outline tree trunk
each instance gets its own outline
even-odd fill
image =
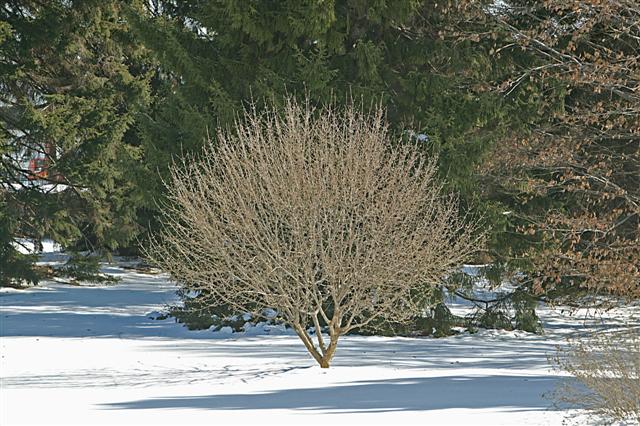
[[[318,363],[321,368],[330,368],[330,363],[336,351],[338,341],[339,333],[334,333],[330,335],[330,342],[323,354],[314,346],[313,341],[304,329],[300,324],[292,326],[304,344],[308,351]]]
[[[335,353],[337,346],[338,339],[338,335],[331,335],[330,342],[329,346],[328,346],[326,351],[322,357],[319,362],[321,368],[330,368],[330,363]]]
[[[310,337],[304,329],[303,327],[298,324],[294,324],[293,327],[299,337],[303,342],[305,346],[308,351],[318,363],[322,365],[322,361],[323,357],[314,346],[313,342]]]

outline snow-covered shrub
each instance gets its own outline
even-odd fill
[[[265,308],[272,308],[293,328],[315,360],[323,367],[329,367],[340,336],[381,320],[403,322],[423,313],[431,289],[468,259],[482,241],[474,226],[459,219],[457,198],[442,194],[442,185],[436,181],[436,160],[424,158],[416,144],[390,140],[381,109],[363,115],[351,107],[342,113],[330,108],[320,110],[288,100],[283,111],[249,112],[233,131],[219,131],[215,144],[208,145],[201,159],[191,159],[173,170],[168,187],[169,203],[164,211],[165,227],[148,252],[151,260],[167,271],[186,288],[211,295],[211,303],[224,305],[236,312],[250,312],[258,318]],[[313,335],[308,332],[308,326],[316,329]]]
[[[608,424],[616,422],[632,422],[640,424],[640,326],[636,324],[621,331],[598,332],[591,336],[572,341],[566,349],[561,350],[553,360],[557,368],[571,374],[575,378],[559,388],[554,395],[559,401],[587,409],[596,417]]]

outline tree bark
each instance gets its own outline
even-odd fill
[[[328,346],[326,351],[319,362],[321,368],[330,368],[330,363],[335,353],[337,346],[338,338],[339,336],[333,333],[330,338],[330,342]]]
[[[297,324],[292,326],[297,334],[303,342],[308,351],[320,366],[322,368],[330,368],[330,363],[335,353],[337,346],[339,335],[340,334],[334,331],[330,333],[330,339],[329,344],[323,352],[319,352],[313,343],[312,339],[301,325]]]
[[[301,325],[295,323],[293,326],[296,333],[302,341],[309,352],[318,363],[322,366],[322,361],[323,357],[314,346],[313,342],[310,337]]]

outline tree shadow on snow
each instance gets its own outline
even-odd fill
[[[402,411],[423,411],[460,408],[464,409],[501,408],[507,411],[556,410],[541,394],[555,387],[561,378],[550,376],[443,376],[445,377],[413,378],[357,382],[347,385],[321,388],[287,389],[262,393],[210,395],[157,398],[101,405],[105,409],[199,409],[222,410],[254,410],[287,409],[307,411],[336,412],[344,413]]]
[[[388,338],[353,336],[345,336],[341,338],[332,366],[339,367],[368,366],[380,366],[406,369],[411,368],[424,369],[474,368],[487,369],[518,369],[545,368],[549,366],[547,356],[555,352],[557,343],[553,341],[545,341],[543,337],[537,336],[521,339],[513,338],[507,339],[470,335],[460,335],[442,339],[426,338]],[[259,336],[224,340],[183,342],[179,345],[171,344],[156,346],[157,350],[193,352],[211,359],[219,359],[233,354],[233,358],[247,358],[276,360],[287,359],[287,363],[295,362],[299,365],[314,365],[313,361],[296,336]]]

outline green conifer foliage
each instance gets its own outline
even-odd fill
[[[150,101],[149,81],[153,71],[145,65],[144,50],[134,41],[121,12],[124,2],[106,1],[46,1],[17,0],[4,2],[0,9],[0,177],[2,185],[3,214],[17,224],[7,231],[13,237],[40,239],[44,237],[52,238],[65,246],[82,245],[90,249],[114,249],[128,242],[137,233],[136,210],[140,203],[133,183],[135,166],[142,154],[133,127],[136,117]],[[29,158],[39,158],[47,172],[34,172],[29,165]]]
[[[265,100],[278,103],[287,93],[306,98],[317,104],[354,98],[366,107],[381,101],[387,110],[393,127],[419,137],[426,150],[441,155],[441,169],[453,187],[470,192],[473,165],[480,159],[494,136],[488,130],[498,129],[502,111],[498,96],[489,93],[481,94],[475,86],[479,78],[495,73],[487,49],[478,43],[443,39],[442,34],[454,20],[449,15],[459,13],[444,2],[406,0],[400,1],[244,1],[201,1],[177,2],[158,0],[148,4],[143,12],[129,8],[129,19],[144,44],[154,52],[161,66],[153,85],[159,96],[152,110],[141,123],[149,180],[159,182],[157,171],[165,169],[172,157],[199,150],[211,129],[231,124],[238,112],[252,100],[260,107]]]

